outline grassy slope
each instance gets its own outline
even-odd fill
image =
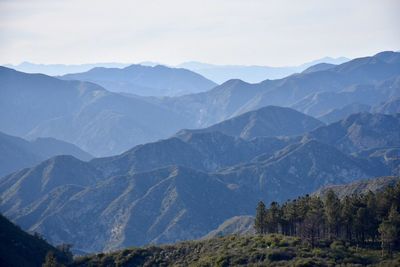
[[[267,266],[333,266],[337,264],[344,264],[348,266],[376,265],[383,266],[400,266],[400,253],[395,254],[393,258],[382,258],[380,249],[365,249],[347,246],[339,242],[335,242],[329,245],[325,244],[313,249],[301,243],[298,238],[274,235],[252,237],[229,236],[207,240],[182,242],[174,245],[158,246],[152,246],[144,248],[131,248],[107,254],[100,254],[76,258],[74,265],[79,267],[88,266]]]

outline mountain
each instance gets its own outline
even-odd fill
[[[319,117],[334,109],[343,107],[355,102],[372,106],[376,105],[400,94],[400,53],[387,51],[370,57],[358,58],[325,70],[307,73],[294,74],[285,78],[274,80],[266,80],[259,83],[251,84],[236,79],[230,80],[218,86],[207,92],[172,98],[165,98],[157,102],[177,110],[196,121],[197,127],[205,127],[258,108],[270,105],[290,107],[311,116]]]
[[[203,129],[195,130],[189,130],[193,132],[213,132],[217,131],[227,135],[236,136],[245,139],[249,139],[262,136],[270,137],[277,136],[293,136],[300,135],[324,125],[316,119],[289,108],[273,106],[268,106],[266,107],[251,111]],[[182,130],[182,134],[188,130]],[[177,134],[179,137],[180,133]]]
[[[59,262],[64,263],[66,259],[62,252],[49,244],[42,238],[38,235],[30,235],[22,230],[0,214],[0,266],[17,267],[23,266],[30,267],[41,267],[45,260],[45,258],[48,252],[53,252],[56,257],[58,258]]]
[[[387,165],[375,163],[372,167],[369,161],[361,158],[356,158],[343,153],[331,146],[313,140],[308,142],[291,145],[277,152],[271,157],[265,157],[261,156],[249,163],[230,167],[219,171],[220,179],[236,188],[251,192],[252,197],[265,200],[266,204],[272,201],[284,201],[288,199],[293,199],[299,195],[309,193],[326,184],[350,182],[365,177],[373,177],[379,175],[389,175],[391,170]]]
[[[226,220],[235,216],[252,215],[258,201],[282,201],[313,192],[324,185],[348,183],[363,178],[390,175],[398,166],[395,161],[390,161],[400,143],[393,134],[400,124],[396,115],[356,114],[339,123],[320,127],[301,137],[257,137],[247,140],[217,132],[186,132],[170,138],[138,146],[117,156],[94,159],[86,163],[70,156],[57,156],[30,168],[11,174],[0,179],[0,196],[3,200],[0,206],[0,211],[25,229],[40,232],[52,243],[72,243],[77,250],[92,252],[153,243],[169,243],[183,240],[200,238],[217,228]],[[342,149],[341,142],[332,142],[323,135],[317,133],[328,131],[343,141],[343,131],[328,130],[335,127],[368,129],[367,134],[353,135],[353,142],[357,144],[355,137],[368,140],[360,151]],[[358,122],[359,126],[354,128],[348,121]],[[382,147],[380,141],[384,137],[388,137]],[[392,130],[384,128],[389,122],[392,126]]]
[[[214,171],[220,168],[246,162],[261,154],[271,155],[276,151],[281,149],[294,141],[289,139],[270,137],[263,137],[247,140],[230,136],[217,132],[193,133],[188,132],[177,137],[137,146],[120,155],[109,157],[93,159],[90,163],[108,175],[116,175],[126,173],[133,173],[147,171],[165,166],[174,165],[178,165],[205,171]]]
[[[329,124],[343,119],[351,115],[351,114],[363,112],[368,112],[371,110],[371,106],[363,104],[356,103],[352,103],[340,108],[334,109],[324,114],[317,118],[324,122]],[[377,112],[380,113],[382,112]]]
[[[319,63],[317,64],[312,66],[308,68],[301,72],[304,73],[309,73],[313,72],[322,71],[328,70],[333,68],[337,65],[334,64],[326,63]],[[344,63],[343,61],[342,63]]]
[[[242,65],[217,65],[198,62],[194,61],[181,63],[177,67],[185,68],[196,72],[220,84],[232,79],[240,79],[247,82],[253,83],[257,83],[266,79],[279,79],[303,71],[313,65],[321,63],[340,64],[350,60],[347,58],[341,57],[337,58],[326,57],[313,61],[297,66],[281,67]]]
[[[145,96],[175,96],[206,91],[216,86],[217,84],[194,72],[181,68],[172,68],[161,65],[151,66],[135,65],[131,65],[122,69],[116,68],[102,68],[98,67],[82,73],[68,74],[59,78],[66,80],[79,80],[92,82],[102,86],[110,91],[117,92],[122,92]]]
[[[0,177],[23,168],[30,167],[48,158],[58,155],[71,155],[84,161],[89,160],[94,157],[76,146],[53,138],[38,138],[32,141],[27,141],[23,139],[0,132]]]
[[[347,153],[356,152],[369,149],[378,148],[399,147],[400,141],[400,114],[388,115],[380,114],[361,113],[351,115],[345,119],[317,129],[309,133],[305,137],[305,139],[315,139],[321,142],[332,145]]]
[[[389,114],[391,114],[400,113],[400,97],[393,97],[387,101],[380,104],[374,107],[372,111],[376,113]]]
[[[54,243],[66,242],[74,244],[76,248],[88,251],[106,250],[135,245],[140,245],[150,243],[169,243],[177,240],[198,238],[207,232],[210,226],[214,228],[227,217],[231,217],[241,210],[240,199],[244,198],[240,193],[236,193],[215,177],[195,170],[181,167],[168,167],[148,172],[130,175],[111,177],[91,186],[77,188],[80,184],[68,182],[63,187],[50,188],[40,196],[25,204],[24,197],[20,193],[8,198],[2,206],[2,211],[10,203],[20,203],[22,209],[13,207],[4,213],[28,229],[44,233],[46,237]],[[236,209],[223,209],[228,203],[237,207]],[[61,180],[54,175],[48,175],[48,180]],[[75,192],[71,193],[72,190],[63,189],[67,186],[76,188]],[[21,175],[15,174],[27,181],[32,178]],[[22,190],[16,190],[12,188],[6,192],[17,192]],[[70,163],[69,167],[76,169],[74,165]],[[1,183],[2,191],[6,185]],[[17,210],[24,210],[23,214]],[[42,185],[39,180],[38,187]]]
[[[319,196],[324,196],[329,190],[333,190],[338,197],[342,198],[356,194],[358,195],[367,193],[371,191],[375,193],[382,191],[388,187],[396,185],[400,180],[400,176],[389,176],[385,177],[381,177],[356,181],[348,184],[338,185],[332,185],[326,186],[321,188],[312,194]]]
[[[208,233],[204,238],[204,239],[208,239],[212,238],[225,236],[230,235],[251,235],[255,234],[254,223],[254,216],[235,216],[225,221],[214,230]]]
[[[192,123],[184,116],[165,107],[151,103],[141,97],[128,96],[112,93],[93,83],[76,81],[66,81],[40,74],[27,74],[0,66],[0,130],[16,136],[31,139],[39,137],[51,137],[74,144],[96,156],[101,156],[120,153],[138,144],[147,142],[170,136],[181,128],[191,127]]]
[[[96,67],[119,68],[123,68],[128,66],[131,64],[121,63],[104,63],[82,64],[69,65],[63,64],[39,64],[28,62],[23,62],[16,65],[9,64],[4,66],[10,68],[11,68],[21,72],[30,73],[40,73],[45,74],[51,76],[64,75],[70,73],[74,73],[83,72],[87,71]]]
[[[172,166],[143,172],[104,176],[104,174],[89,163],[81,162],[75,159],[58,157],[47,161],[33,168],[4,177],[0,183],[0,190],[3,201],[1,208],[3,213],[26,229],[39,232],[53,243],[72,243],[76,249],[89,252],[155,243],[170,243],[174,241],[200,238],[216,228],[227,219],[234,216],[252,214],[257,201],[261,198],[268,202],[272,200],[285,200],[306,192],[312,192],[322,185],[347,182],[363,177],[370,177],[368,169],[359,162],[330,147],[313,142],[300,145],[297,149],[286,149],[270,160],[231,167],[214,173],[208,173],[185,167]]]
[[[323,116],[332,111],[344,109],[349,106],[354,105],[364,105],[375,106],[394,98],[399,97],[400,91],[400,75],[382,81],[369,84],[360,84],[354,85],[342,91],[336,92],[319,92],[308,96],[292,105],[292,107],[305,113],[318,117]]]

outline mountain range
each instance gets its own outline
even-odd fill
[[[28,141],[18,137],[8,135],[0,132],[0,146],[1,150],[0,157],[0,177],[10,173],[27,167],[31,167],[39,163],[44,160],[57,155],[71,155],[83,161],[89,160],[93,158],[90,154],[71,144],[52,138],[38,138],[32,141]]]
[[[329,123],[342,119],[354,112],[368,111],[392,114],[398,110],[398,99],[400,95],[400,57],[398,52],[383,52],[374,56],[355,59],[342,64],[326,67],[315,66],[305,72],[276,80],[268,80],[255,84],[251,84],[238,80],[230,80],[205,92],[173,97],[142,97],[126,93],[122,94],[108,91],[99,85],[84,81],[64,80],[40,74],[26,74],[3,67],[0,68],[0,131],[27,139],[42,137],[51,137],[74,144],[93,155],[98,157],[119,154],[137,145],[169,137],[181,129],[190,128],[205,128],[241,114],[270,105],[290,107]],[[124,69],[94,69],[93,73],[107,71],[102,79],[114,81],[118,84],[124,84],[124,76],[109,74],[108,71],[120,73],[133,72],[135,77],[145,68],[147,73],[173,72],[171,83],[176,85],[176,80],[189,81],[185,78],[188,72],[203,81],[205,79],[186,70],[168,68],[160,66],[146,67],[133,65]],[[164,90],[168,91],[168,82],[160,83],[166,76],[162,79],[148,79]]]
[[[144,61],[135,65],[139,65],[153,67],[159,65],[163,65],[168,67],[183,68],[196,72],[217,83],[222,83],[233,78],[241,79],[248,82],[259,82],[266,79],[273,79],[282,78],[291,74],[302,71],[313,65],[321,63],[340,64],[350,60],[344,57],[335,58],[325,57],[320,59],[305,63],[299,66],[283,67],[256,66],[234,65],[216,65],[192,61],[182,63],[176,66],[170,66],[167,64],[162,64],[155,62]],[[94,68],[124,68],[133,65],[128,63],[111,63],[77,64],[73,65],[59,64],[37,64],[29,62],[24,62],[15,65],[9,64],[4,66],[10,68],[23,72],[30,73],[40,73],[52,76],[60,76],[68,74],[86,72]]]
[[[74,144],[96,156],[101,156],[120,153],[136,145],[172,135],[179,129],[192,126],[189,120],[177,112],[131,95],[127,96],[110,92],[99,86],[90,82],[72,81],[67,81],[40,74],[27,74],[0,66],[0,130],[8,134],[30,139],[41,137],[51,137]]]
[[[247,83],[240,80],[230,80],[204,93],[188,95],[180,97],[163,99],[158,102],[179,111],[186,116],[193,118],[199,127],[205,127],[252,110],[271,105],[290,107],[311,116],[320,117],[336,109],[340,109],[350,104],[355,103],[376,106],[400,96],[400,53],[387,51],[368,57],[355,59],[328,69],[306,73],[294,74],[283,79],[269,80],[254,84]]]
[[[102,86],[108,90],[114,92],[121,92],[144,96],[177,96],[187,94],[197,93],[206,91],[216,86],[217,84],[192,71],[181,68],[173,68],[160,65],[153,66],[135,65],[131,65],[123,68],[112,68],[96,67],[86,72],[62,75],[60,78],[66,80],[78,80],[92,82]]]
[[[243,129],[234,132],[235,136],[224,134],[231,125],[225,129],[221,125],[218,131],[186,131],[168,139],[137,146],[118,156],[94,159],[88,162],[81,161],[70,156],[57,156],[41,163],[32,168],[23,170],[4,177],[0,180],[1,212],[25,229],[40,232],[52,243],[73,243],[76,249],[89,252],[155,243],[169,243],[183,240],[201,238],[231,217],[253,214],[257,202],[261,199],[267,203],[273,200],[282,201],[312,192],[325,185],[347,183],[363,178],[390,175],[397,171],[392,162],[398,160],[398,154],[389,153],[389,148],[396,151],[399,146],[397,131],[400,124],[400,117],[396,115],[366,114],[355,114],[343,121],[325,126],[312,118],[281,107],[282,114],[296,114],[304,120],[314,122],[316,127],[304,128],[300,136],[283,136],[291,134],[280,132],[281,137],[257,136],[257,131],[249,140],[238,137],[248,125],[235,117],[232,121],[238,124],[234,129]],[[269,118],[268,111],[274,114],[279,107],[270,107],[244,115],[256,122],[263,122],[262,117]],[[270,123],[277,126],[287,119],[282,116]],[[352,143],[351,149],[344,149],[342,143]],[[337,139],[325,136],[327,132],[337,135]],[[343,133],[349,137],[343,140]],[[361,142],[356,142],[355,138],[360,138]]]
[[[53,244],[64,243],[74,244],[75,249],[84,252],[106,251],[124,247],[201,238],[218,228],[217,234],[228,230],[227,225],[220,226],[231,217],[252,215],[259,200],[280,202],[313,192],[322,186],[349,183],[365,178],[398,175],[400,168],[400,116],[397,112],[400,89],[400,54],[395,52],[383,52],[371,57],[360,58],[338,65],[321,64],[310,67],[302,73],[280,79],[251,84],[238,80],[230,80],[205,92],[173,97],[144,97],[131,94],[111,92],[92,82],[62,79],[39,74],[28,74],[0,67],[0,130],[8,134],[32,140],[38,137],[54,138],[77,145],[98,158],[82,160],[70,155],[58,155],[58,141],[26,141],[5,134],[2,148],[5,158],[28,158],[16,171],[0,178],[0,211],[6,216],[26,230],[40,233]],[[236,226],[244,228],[250,221],[231,220]],[[36,142],[41,144],[38,153],[33,147]],[[63,147],[61,154],[73,154]]]
[[[196,72],[213,81],[219,83],[223,83],[231,79],[239,79],[251,83],[257,83],[267,79],[280,79],[295,73],[299,73],[314,65],[322,63],[331,64],[341,64],[350,60],[350,59],[343,57],[335,58],[325,57],[320,59],[305,63],[298,66],[276,67],[267,66],[243,65],[218,65],[192,61],[179,64],[178,67],[185,68]]]

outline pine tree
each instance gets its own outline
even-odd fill
[[[272,202],[269,209],[267,210],[266,223],[267,231],[270,233],[278,233],[279,231],[279,225],[281,221],[282,215],[279,205],[277,202]]]
[[[258,204],[256,209],[255,226],[256,233],[262,235],[266,233],[266,209],[265,205],[261,200]]]
[[[382,255],[384,255],[386,251],[389,255],[392,255],[394,242],[396,241],[396,237],[395,237],[397,229],[396,228],[390,221],[386,220],[384,220],[380,225],[378,230],[380,234],[381,238]]]
[[[326,195],[324,204],[325,206],[325,213],[327,221],[327,226],[328,228],[329,238],[332,239],[339,237],[340,225],[341,204],[339,199],[333,190],[329,190]]]
[[[302,224],[302,237],[309,242],[309,243],[313,248],[315,245],[317,240],[321,237],[324,227],[325,218],[324,215],[324,206],[322,201],[317,197],[315,197],[310,199],[309,205],[309,209],[306,215]]]
[[[58,262],[55,256],[53,251],[49,251],[46,256],[45,261],[42,266],[43,267],[63,267],[65,266],[59,263]]]

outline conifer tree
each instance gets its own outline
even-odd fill
[[[333,190],[329,190],[326,195],[324,204],[325,206],[325,213],[326,217],[329,236],[330,240],[338,237],[340,228],[340,222],[341,204],[339,199]]]
[[[256,209],[255,226],[256,233],[262,235],[266,233],[266,209],[265,204],[261,201],[259,201],[259,202]]]

